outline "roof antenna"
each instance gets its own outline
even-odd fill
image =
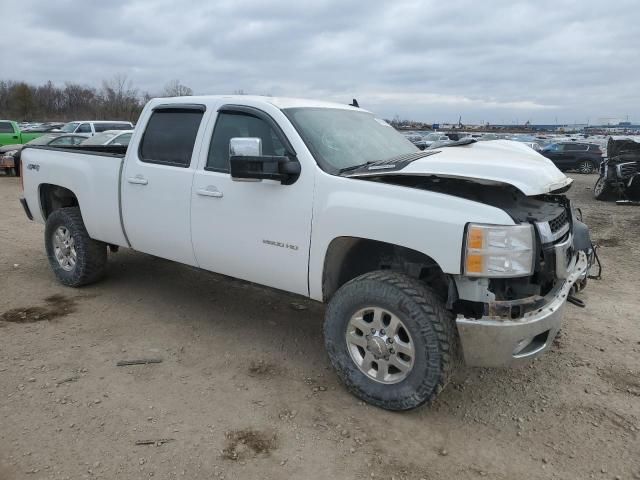
[[[348,105],[358,108],[359,108],[359,106],[358,102],[354,97],[353,100],[351,104]]]

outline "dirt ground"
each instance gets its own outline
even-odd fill
[[[18,202],[18,179],[0,177],[0,313],[6,321],[0,320],[0,479],[320,479],[516,479],[640,479],[640,331],[639,326],[640,208],[595,202],[590,191],[596,177],[574,175],[576,181],[570,193],[600,244],[605,276],[581,294],[587,308],[567,307],[564,327],[550,352],[527,367],[515,370],[462,369],[433,406],[405,413],[390,413],[364,404],[346,392],[328,366],[321,334],[323,305],[127,250],[110,256],[108,278],[95,286],[74,290],[57,284],[44,257],[43,226],[27,221]],[[117,367],[117,361],[142,358],[162,359],[161,363]]]

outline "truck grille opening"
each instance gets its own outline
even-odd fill
[[[639,165],[635,162],[631,162],[629,163],[624,163],[619,165],[620,175],[623,178],[632,177],[630,176],[634,175],[639,172]]]
[[[552,233],[554,233],[560,230],[564,225],[568,223],[567,213],[568,212],[564,211],[562,213],[555,218],[549,221],[549,225]]]

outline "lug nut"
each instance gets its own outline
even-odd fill
[[[392,348],[388,350],[390,351],[389,352],[392,354],[396,353],[395,352],[393,348]]]
[[[381,335],[385,335],[385,330],[383,329],[381,329],[380,332]]]
[[[373,328],[371,328],[371,334],[375,334],[376,330]]]
[[[387,341],[390,345],[391,344],[393,343],[393,338],[388,338]]]

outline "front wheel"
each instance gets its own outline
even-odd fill
[[[62,284],[73,287],[77,287],[93,283],[103,276],[106,268],[107,254],[106,244],[95,240],[91,239],[84,225],[79,207],[60,208],[51,213],[47,219],[45,229],[45,244],[48,260],[55,275]]]
[[[398,411],[412,409],[434,399],[447,383],[457,359],[457,336],[455,332],[453,315],[446,310],[442,302],[435,293],[421,282],[403,274],[387,271],[377,271],[362,275],[342,286],[329,303],[324,324],[325,343],[330,360],[338,375],[352,393],[366,402],[385,409]]]
[[[596,167],[592,161],[590,160],[582,160],[578,165],[577,169],[579,173],[584,174],[590,174],[594,172]]]
[[[600,176],[597,180],[594,186],[594,195],[595,199],[602,201],[609,200],[613,198],[613,193],[611,187],[607,183],[605,177]]]

